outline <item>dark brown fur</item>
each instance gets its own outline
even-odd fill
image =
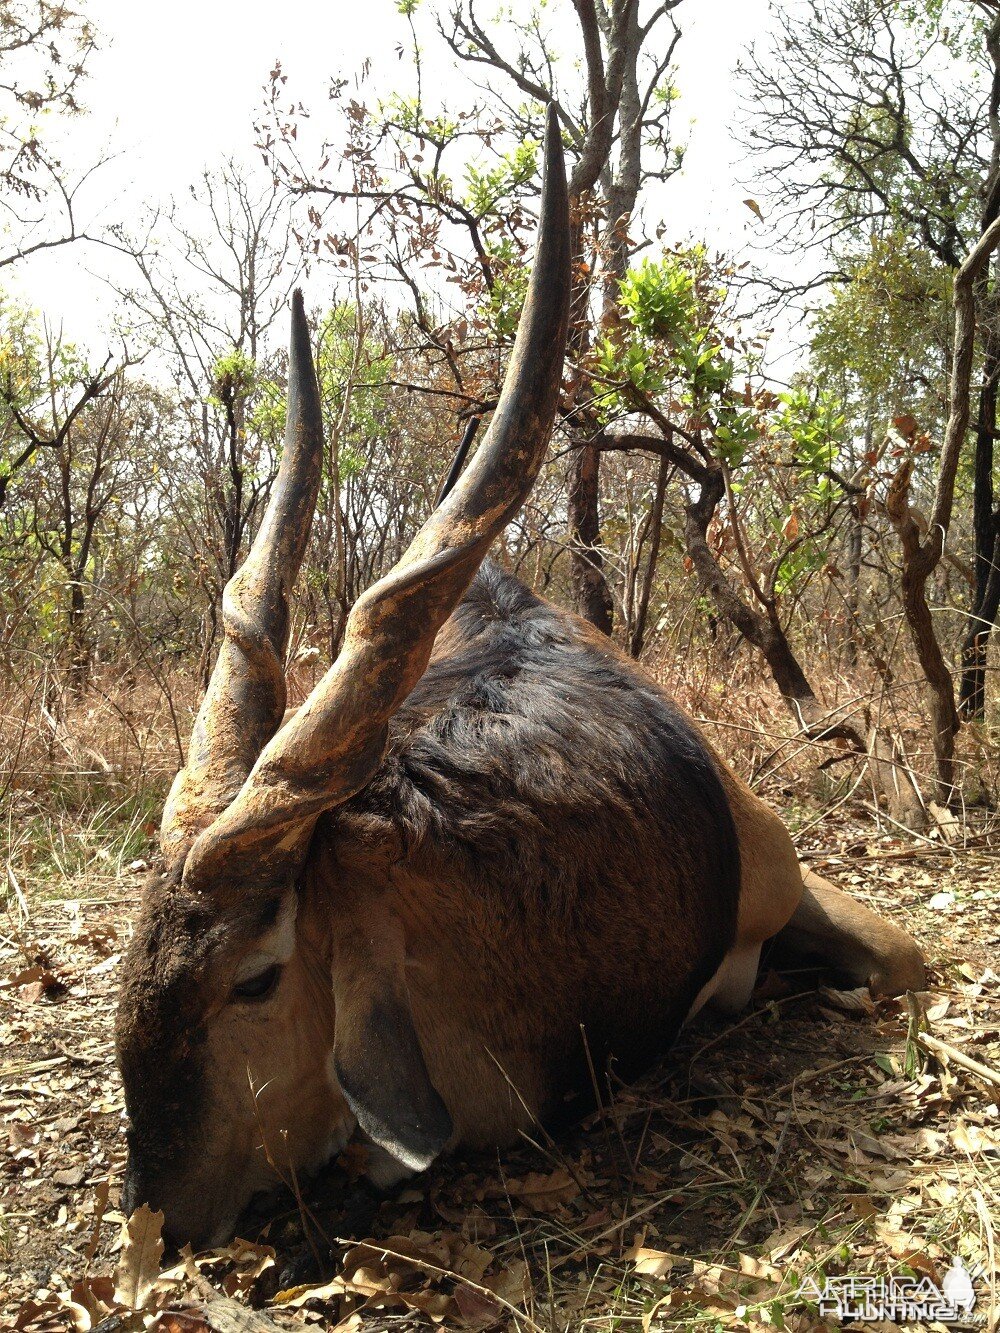
[[[610,644],[604,652],[579,633],[579,622],[529,593],[519,582],[488,562],[444,633],[429,670],[393,721],[387,757],[372,784],[326,820],[335,851],[345,841],[389,841],[401,865],[424,881],[461,885],[487,915],[501,964],[520,953],[550,958],[552,992],[573,1007],[550,1058],[576,1066],[582,1054],[578,1024],[585,1023],[596,1052],[611,1052],[634,1067],[668,1045],[699,990],[733,942],[739,894],[739,852],[729,806],[714,764],[697,731],[653,683],[625,669]],[[499,995],[511,984],[501,966],[494,980]],[[646,913],[635,911],[636,895],[649,901]]]
[[[176,870],[149,885],[126,966],[116,1035],[132,1130],[123,1208],[146,1201],[165,1208],[173,1237],[203,1241],[228,1234],[239,1210],[270,1178],[260,1143],[283,1144],[289,1165],[305,1171],[356,1121],[399,1162],[426,1164],[447,1142],[473,1147],[504,1146],[537,1115],[558,1116],[571,1094],[590,1088],[585,1042],[598,1069],[611,1057],[629,1075],[666,1047],[723,958],[746,961],[725,1002],[744,1003],[760,942],[788,926],[878,989],[894,991],[921,983],[921,957],[908,938],[815,876],[805,900],[793,847],[778,818],[728,771],[650,677],[577,618],[545,603],[488,563],[441,634],[427,672],[393,719],[385,759],[367,787],[319,822],[295,893],[247,883],[240,895],[189,893]],[[274,997],[258,1010],[232,1003],[232,985],[242,963],[274,935],[278,914],[298,896],[293,946]]]

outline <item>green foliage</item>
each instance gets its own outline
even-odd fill
[[[940,42],[955,58],[972,61],[982,50],[989,21],[963,0],[897,0],[898,12],[904,23],[909,27],[925,42]]]
[[[418,139],[425,138],[434,143],[444,143],[454,137],[459,128],[459,121],[443,111],[437,116],[427,116],[419,99],[414,96],[407,97],[396,92],[380,105],[379,112],[382,119],[388,124]]]
[[[609,387],[603,403],[606,416],[630,407],[629,388],[654,397],[669,393],[674,402],[698,418],[710,413],[720,449],[737,462],[753,433],[752,419],[733,392],[734,362],[727,352],[722,313],[728,292],[708,263],[704,247],[699,246],[667,253],[659,260],[648,259],[627,272],[620,285],[622,325],[604,334],[595,346],[596,376]]]
[[[286,395],[281,385],[264,373],[263,368],[241,349],[235,348],[217,360],[212,370],[212,391],[205,402],[221,415],[223,438],[230,427],[230,413],[241,445],[240,464],[247,479],[258,481],[267,476],[283,433]]]
[[[696,292],[697,266],[704,262],[704,249],[696,246],[691,252],[667,255],[660,261],[644,260],[639,267],[628,270],[620,286],[621,304],[630,322],[639,334],[649,340],[664,340],[674,347],[690,345],[692,330],[698,323],[699,309]]]
[[[0,380],[6,396],[13,399],[18,406],[30,401],[40,388],[42,347],[40,332],[30,313],[4,300],[0,305]]]
[[[365,455],[353,441],[363,442],[376,436],[387,424],[389,395],[382,384],[393,377],[394,358],[370,336],[362,324],[359,343],[358,310],[352,302],[341,302],[331,308],[321,320],[316,345],[317,371],[326,422],[341,422],[339,464],[342,479],[364,466]],[[345,395],[349,392],[350,396],[344,416]]]
[[[223,408],[227,402],[244,401],[250,397],[256,387],[257,369],[253,360],[243,350],[235,349],[218,359],[212,369],[213,392],[208,399],[210,405]]]
[[[81,382],[93,378],[94,372],[82,351],[73,343],[59,342],[47,350],[37,314],[0,296],[0,380],[5,394],[24,415],[31,417],[39,411],[49,411],[53,394],[57,400],[67,391]]]
[[[78,393],[80,386],[94,378],[95,372],[80,349],[71,343],[59,343],[47,348],[36,314],[0,296],[0,479],[10,480],[14,461],[24,451],[27,440],[15,414],[42,439],[49,438],[53,432],[52,413],[62,419],[70,398]],[[21,466],[25,476],[45,461],[38,451]]]
[[[511,198],[537,175],[539,142],[529,139],[518,144],[508,153],[502,156],[497,164],[483,171],[470,164],[466,169],[466,204],[476,217],[483,218],[494,212],[502,201]]]
[[[832,379],[841,385],[849,413],[859,422],[875,409],[884,421],[908,411],[930,426],[940,417],[951,321],[951,273],[924,249],[896,231],[885,237],[872,237],[868,248],[843,261],[847,279],[835,287],[831,301],[815,316],[812,349],[813,372],[818,379]]]
[[[508,341],[513,338],[527,291],[530,270],[517,246],[508,235],[488,241],[486,247],[493,276],[493,286],[477,311],[478,316],[487,326],[498,341]]]
[[[826,480],[825,474],[833,467],[846,436],[844,415],[839,402],[831,392],[800,386],[778,395],[779,406],[773,417],[772,434],[787,446],[801,476]]]

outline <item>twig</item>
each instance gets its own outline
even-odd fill
[[[494,1053],[486,1046],[486,1052],[496,1065],[510,1089],[518,1099],[532,1123],[540,1132],[546,1143],[548,1151],[528,1135],[524,1129],[519,1131],[521,1137],[537,1151],[565,1169],[579,1189],[584,1197],[593,1200],[594,1196],[580,1177],[570,1159],[561,1152],[556,1142],[527,1102]]]
[[[580,1030],[588,1068],[597,1105],[597,1110],[601,1120],[610,1161],[615,1173],[616,1183],[621,1184],[621,1173],[617,1154],[614,1150],[611,1139],[607,1112],[604,1105],[587,1037],[585,1025],[580,1023]]]
[[[771,1098],[776,1098],[805,1084],[848,1065],[870,1060],[870,1056],[865,1054],[831,1062],[810,1071],[806,1071],[798,1075],[787,1083],[780,1086],[770,1094]]]
[[[523,1310],[506,1299],[498,1293],[464,1275],[449,1269],[435,1265],[422,1258],[416,1260],[413,1256],[400,1253],[375,1241],[359,1242],[353,1239],[334,1237],[333,1243],[347,1248],[367,1250],[371,1254],[395,1259],[410,1265],[414,1265],[430,1273],[448,1278],[465,1285],[492,1301],[497,1303],[523,1323],[534,1333],[548,1333],[538,1324]]]
[[[926,1032],[917,1032],[914,1039],[926,1052],[939,1058],[943,1058],[961,1067],[994,1086],[1000,1087],[1000,1072],[995,1070],[967,1055],[961,1050]]]
[[[17,880],[9,862],[5,862],[6,875],[14,895],[21,917],[22,924],[27,924],[30,918],[28,903],[26,897]]]

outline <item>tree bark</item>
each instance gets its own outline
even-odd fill
[[[578,613],[603,632],[610,635],[613,627],[613,603],[605,575],[603,557],[600,547],[599,483],[599,452],[593,444],[586,443],[577,447],[571,459],[568,480],[568,507],[572,548],[571,576],[574,604]]]
[[[638,601],[634,609],[632,630],[629,643],[629,654],[636,659],[640,657],[644,644],[651,593],[660,549],[666,489],[670,468],[667,456],[661,456],[653,502],[649,517],[649,532],[650,546]]]
[[[603,323],[618,318],[619,283],[627,269],[629,254],[628,226],[640,188],[642,114],[637,67],[643,39],[635,0],[605,10],[582,0],[576,2],[584,38],[589,78],[591,126],[585,150],[573,176],[572,186],[582,195],[602,180],[607,214],[602,235]],[[577,446],[569,469],[567,498],[571,549],[571,580],[576,611],[608,635],[613,630],[613,599],[605,575],[600,536],[600,451],[589,439]],[[574,324],[580,331],[578,356],[585,340],[587,288],[581,230],[577,247],[579,279]],[[616,119],[619,127],[619,162],[613,175],[609,163],[613,143],[612,130]],[[609,53],[606,74],[601,66],[600,31],[602,25]]]
[[[708,544],[707,535],[709,524],[725,491],[724,477],[720,469],[706,467],[697,498],[686,503],[686,546],[701,587],[714,601],[720,612],[764,657],[785,703],[803,731],[813,739],[846,738],[864,751],[864,740],[853,726],[841,723],[826,724],[824,707],[817,697],[793,651],[776,612],[772,607],[766,615],[744,601],[720,567]]]
[[[901,588],[904,611],[929,692],[940,801],[947,806],[954,793],[954,738],[960,726],[953,681],[936,636],[926,596],[926,584],[941,558],[951,519],[958,466],[970,418],[971,380],[976,339],[976,284],[1000,241],[1000,218],[995,219],[954,276],[954,344],[949,413],[932,510],[925,539],[909,505],[909,486],[914,460],[906,459],[897,473],[886,496],[886,510],[901,542],[903,562]]]
[[[71,690],[76,697],[82,697],[86,689],[91,657],[91,650],[86,622],[86,599],[83,586],[79,578],[71,577],[68,620],[70,657],[69,668],[69,682]]]
[[[989,639],[998,614],[998,603],[990,584],[995,567],[995,552],[1000,541],[1000,508],[994,504],[993,468],[1000,375],[1000,323],[997,310],[990,310],[988,272],[985,268],[976,290],[983,358],[983,382],[979,393],[974,466],[973,511],[975,589],[962,647],[962,675],[959,696],[962,715],[970,718],[983,716],[986,702],[986,659]],[[1000,13],[993,18],[987,33],[986,46],[993,68],[988,112],[991,140],[990,166],[984,186],[979,234],[984,235],[1000,214]]]
[[[1000,584],[996,576],[996,556],[1000,540],[1000,508],[995,508],[993,479],[995,434],[997,425],[998,385],[1000,381],[1000,332],[995,315],[989,314],[983,321],[982,337],[984,348],[983,382],[979,397],[974,464],[973,513],[975,586],[972,605],[962,646],[961,711],[967,718],[982,717],[986,703],[986,660],[990,636],[997,619]]]
[[[960,726],[955,700],[954,684],[935,631],[926,595],[926,583],[940,556],[940,538],[934,533],[926,544],[921,542],[919,527],[910,510],[908,502],[912,460],[907,460],[898,471],[890,486],[886,501],[886,510],[899,537],[903,551],[901,594],[904,612],[925,680],[929,686],[933,741],[940,799],[944,805],[951,800],[954,788],[954,738]]]
[[[571,584],[574,606],[578,614],[610,636],[613,626],[613,602],[605,575],[600,533],[600,452],[591,439],[588,414],[583,417],[587,435],[577,440],[570,458],[567,475],[567,511],[571,560]],[[573,244],[574,266],[574,289],[571,303],[570,348],[574,360],[580,362],[589,345],[588,303],[589,285],[583,254],[583,230],[579,218],[579,201],[574,201]]]

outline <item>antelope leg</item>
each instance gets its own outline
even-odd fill
[[[925,987],[924,961],[920,950],[909,935],[815,873],[802,868],[804,891],[798,906],[787,924],[776,936],[778,943],[804,955],[818,957],[846,974],[858,985],[867,985],[874,995],[897,995],[909,990],[919,990]]]

